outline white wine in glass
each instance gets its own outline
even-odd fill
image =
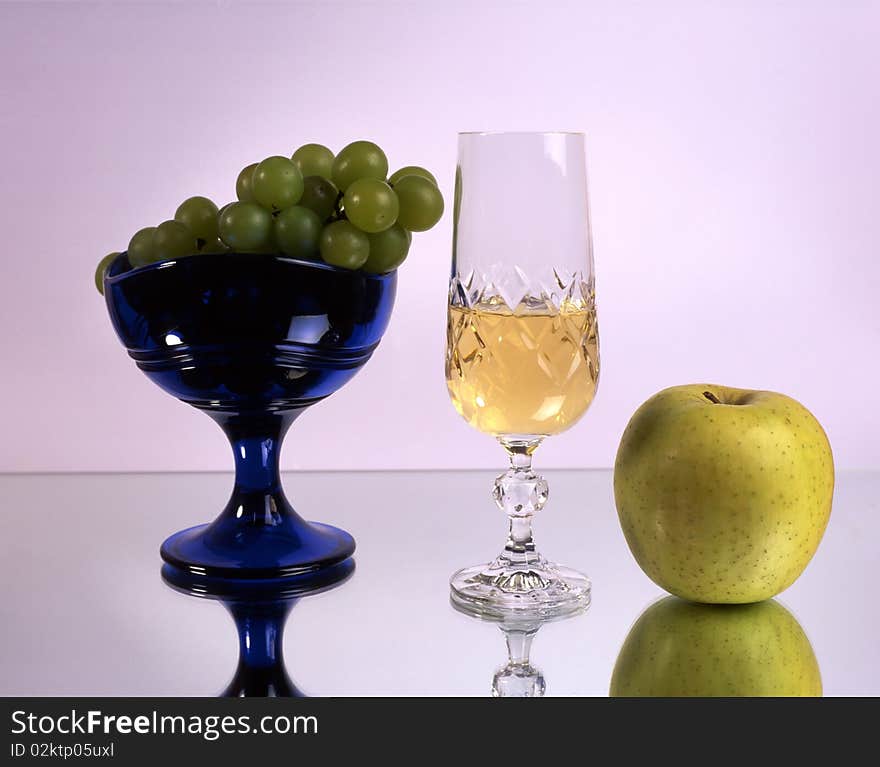
[[[548,483],[531,469],[532,455],[543,439],[570,428],[585,413],[595,396],[599,372],[599,353],[583,134],[575,133],[460,133],[454,216],[454,239],[447,326],[446,379],[451,399],[458,412],[473,428],[496,437],[508,453],[511,468],[496,480],[493,496],[510,518],[509,538],[502,553],[492,562],[458,571],[451,579],[452,597],[458,606],[489,616],[516,612],[555,616],[584,609],[590,601],[590,581],[579,572],[553,564],[539,554],[532,539],[531,518],[548,500]]]

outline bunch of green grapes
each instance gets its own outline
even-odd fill
[[[219,208],[210,199],[199,196],[188,198],[177,209],[173,219],[137,231],[128,245],[127,258],[133,268],[201,253],[241,252],[282,254],[294,258],[323,261],[334,266],[380,274],[397,269],[408,255],[413,233],[428,230],[440,220],[445,206],[434,175],[420,166],[405,166],[388,176],[388,159],[380,147],[370,141],[355,141],[336,154],[322,144],[310,143],[299,147],[291,157],[273,156],[245,167],[236,178],[236,201]],[[118,253],[111,253],[99,263],[95,277],[97,288],[102,294],[104,273]]]

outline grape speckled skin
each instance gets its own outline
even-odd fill
[[[667,388],[650,398],[635,412],[621,438],[614,469],[615,500],[623,532],[636,561],[653,581],[671,593],[692,601],[712,603],[749,603],[771,598],[793,583],[814,555],[830,517],[834,480],[832,452],[824,430],[809,411],[792,398],[774,392],[745,390],[706,384]]]
[[[793,615],[775,600],[746,605],[705,605],[686,602],[675,597],[667,597],[652,605],[642,614],[630,631],[619,653],[611,679],[610,695],[617,697],[743,697],[776,696],[817,697],[823,694],[819,667],[809,640]]]

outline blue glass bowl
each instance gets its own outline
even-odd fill
[[[214,522],[180,531],[161,544],[163,560],[194,575],[262,579],[298,576],[336,564],[352,555],[356,543],[346,531],[300,518],[283,494],[279,473],[280,446],[290,424],[306,408],[340,389],[370,358],[388,324],[396,292],[396,271],[380,276],[267,254],[228,253],[192,256],[131,270],[125,253],[116,258],[104,275],[105,298],[114,329],[138,367],[164,391],[206,412],[222,427],[232,445],[235,462],[235,484],[229,503]]]
[[[354,573],[354,560],[349,558],[338,564],[305,575],[272,580],[254,579],[228,579],[196,576],[167,564],[163,565],[161,573],[165,584],[182,594],[220,601],[233,618],[238,636],[239,656],[236,673],[221,695],[225,697],[306,697],[292,681],[287,673],[283,652],[284,629],[290,612],[301,598],[326,592],[345,583]]]

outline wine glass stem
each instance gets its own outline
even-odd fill
[[[505,635],[508,651],[508,664],[512,665],[529,666],[529,655],[533,639],[539,628],[525,630],[509,629],[502,627],[502,631]]]
[[[543,507],[548,497],[548,489],[546,480],[532,470],[532,454],[541,439],[500,439],[508,454],[511,468],[496,479],[493,496],[499,508],[507,514],[509,519],[509,532],[504,554],[512,560],[526,563],[537,556],[532,534],[532,516]]]
[[[509,520],[509,534],[507,543],[505,547],[508,552],[531,552],[535,550],[532,534],[532,517],[515,517],[511,516]]]

